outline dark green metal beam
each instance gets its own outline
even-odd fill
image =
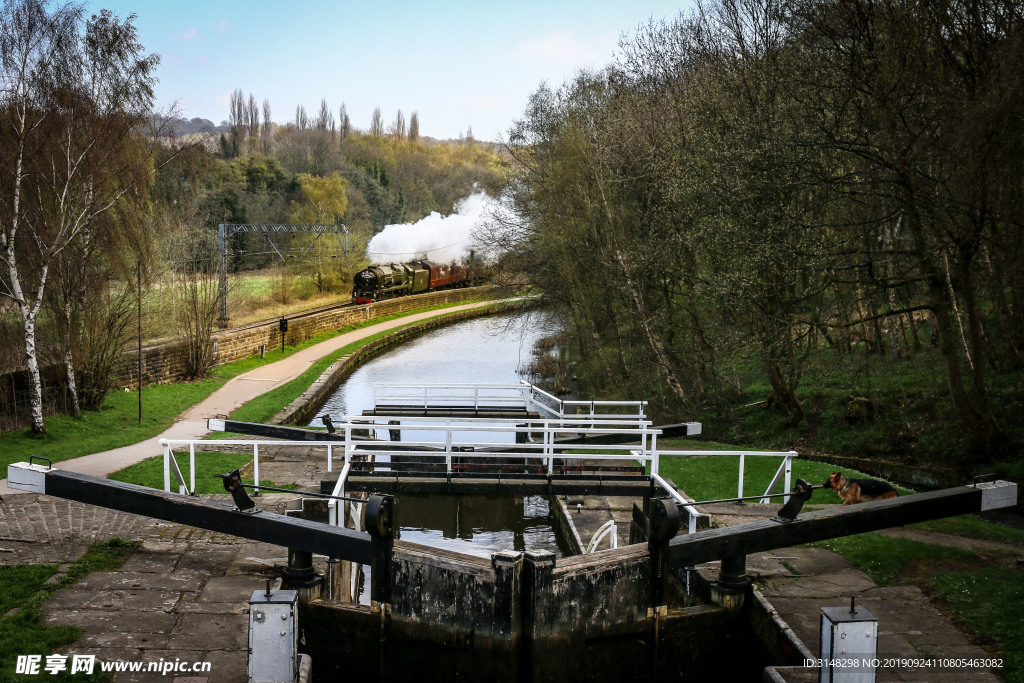
[[[791,522],[765,520],[710,530],[674,538],[666,551],[666,558],[671,564],[687,566],[833,538],[906,525],[919,522],[1014,505],[1016,501],[1016,484],[1001,481],[975,486],[965,486],[803,513]]]
[[[360,491],[380,493],[415,493],[501,495],[598,495],[643,497],[651,493],[651,485],[646,477],[639,476],[630,481],[620,479],[580,478],[548,479],[544,477],[531,478],[477,477],[453,477],[449,479],[442,477],[418,477],[406,474],[388,476],[382,475],[368,476],[350,475],[346,481],[346,491]]]
[[[40,492],[53,496],[220,532],[286,547],[368,564],[372,557],[370,536],[365,533],[269,512],[243,513],[230,504],[156,490],[145,487],[63,470],[53,469],[45,473],[44,490]]]

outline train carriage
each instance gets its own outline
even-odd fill
[[[416,261],[406,263],[374,265],[369,266],[353,276],[353,303],[369,303],[401,296],[467,285],[471,279],[472,265],[465,266],[453,263],[449,264],[438,264],[427,261]]]

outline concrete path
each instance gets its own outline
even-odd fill
[[[200,439],[210,433],[206,426],[206,420],[219,414],[229,414],[250,400],[275,388],[299,376],[321,358],[351,343],[383,331],[455,312],[488,305],[495,302],[478,302],[410,315],[358,329],[301,350],[284,359],[233,378],[203,401],[186,411],[163,433],[141,442],[127,446],[59,462],[57,466],[62,469],[104,477],[127,466],[162,453],[159,443],[159,439]],[[7,487],[7,478],[0,480],[0,495],[20,493]]]

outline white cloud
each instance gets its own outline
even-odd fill
[[[183,40],[187,41],[195,39],[199,35],[198,30],[194,27],[190,27],[185,31],[176,35],[177,38]]]
[[[467,99],[469,106],[478,109],[486,109],[495,106],[496,102],[495,98],[484,96],[475,96],[471,95]]]
[[[519,62],[556,62],[564,64],[582,65],[586,63],[602,64],[609,59],[615,47],[617,38],[614,34],[602,35],[589,40],[583,40],[575,32],[564,29],[558,29],[529,42],[520,43],[513,52],[513,57]]]
[[[218,22],[217,29],[217,33],[220,34],[224,33],[230,26],[230,22],[226,19],[223,19]]]
[[[216,105],[222,110],[228,110],[230,107],[231,93],[225,93],[214,98]]]

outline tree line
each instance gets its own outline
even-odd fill
[[[1002,0],[712,0],[670,21],[649,24],[621,42],[617,61],[599,70],[582,72],[559,88],[538,88],[507,138],[514,169],[509,195],[521,219],[494,226],[490,238],[503,247],[506,267],[524,273],[563,312],[569,344],[591,389],[613,394],[625,386],[653,386],[655,408],[662,417],[686,418],[701,410],[726,411],[743,399],[737,367],[757,367],[770,388],[769,403],[792,428],[807,418],[800,385],[808,358],[824,349],[847,356],[902,358],[935,352],[970,458],[978,460],[1015,453],[1021,445],[993,409],[991,392],[995,376],[1018,385],[1024,358],[1024,304],[1022,208],[1024,23],[1020,3]]]
[[[436,143],[421,138],[419,116],[398,114],[390,129],[362,132],[352,127],[343,104],[336,119],[325,103],[314,118],[298,107],[294,122],[273,124],[269,102],[233,93],[227,133],[211,146],[203,134],[176,135],[177,111],[154,111],[153,88],[159,56],[146,53],[134,25],[135,15],[121,18],[105,10],[87,17],[80,5],[14,0],[0,5],[0,341],[0,372],[28,371],[31,431],[44,435],[43,369],[69,388],[71,413],[99,407],[111,386],[111,372],[128,342],[137,337],[181,336],[187,340],[191,376],[204,376],[212,363],[210,338],[216,313],[217,225],[221,223],[346,223],[353,237],[350,257],[329,259],[319,243],[299,245],[308,256],[291,274],[310,280],[317,291],[342,291],[362,259],[362,244],[388,223],[416,220],[434,210],[446,212],[478,185],[496,190],[503,182],[494,150],[471,142]],[[229,248],[231,270],[262,269],[282,258],[279,248],[256,244],[254,235],[239,234]],[[150,316],[141,334],[134,322],[157,301],[167,300],[168,310]]]

